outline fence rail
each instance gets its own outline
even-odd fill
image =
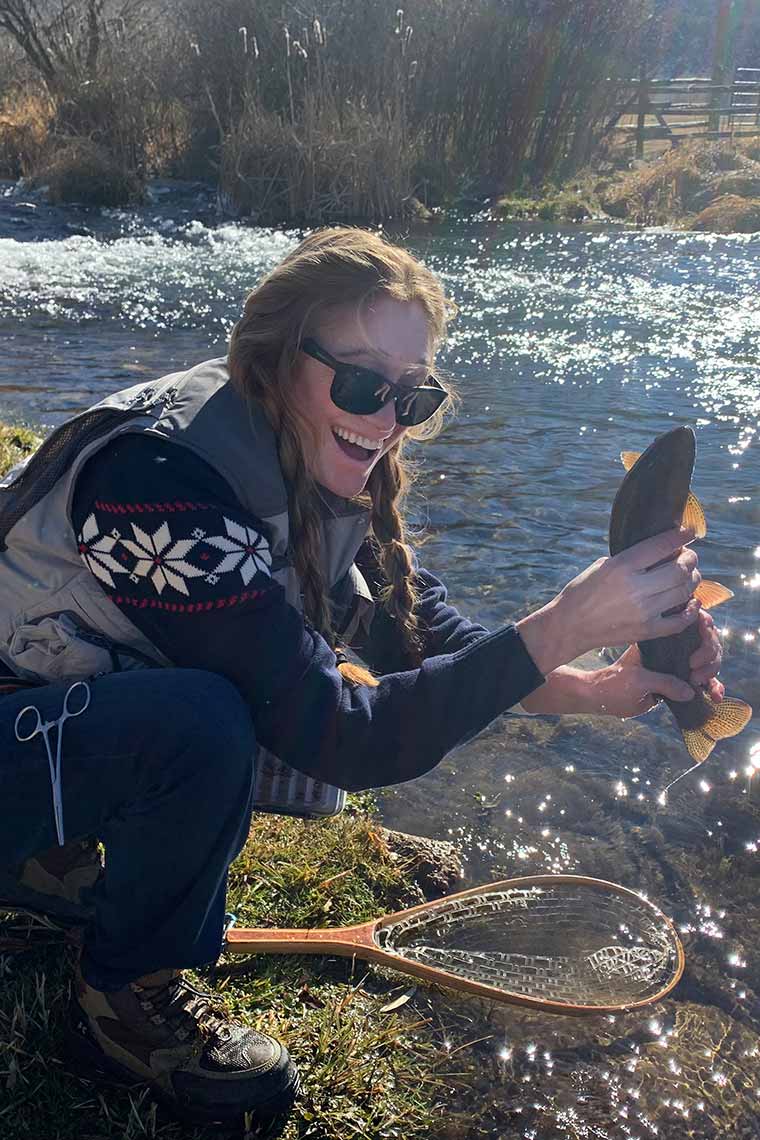
[[[760,137],[760,68],[738,68],[733,81],[720,83],[703,76],[656,79],[648,77],[643,67],[639,77],[621,86],[622,101],[614,108],[605,128],[605,133],[618,132],[635,136],[637,157],[643,157],[645,141],[666,139],[674,146],[691,139],[716,139],[738,137]],[[620,121],[634,118],[636,123]]]

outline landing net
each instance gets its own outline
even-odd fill
[[[530,998],[587,1007],[625,1005],[654,1000],[673,981],[679,970],[680,943],[669,921],[651,904],[635,894],[557,878],[557,882],[525,887],[484,889],[475,894],[434,903],[398,920],[388,919],[374,933],[378,947],[401,958],[418,962],[458,977]]]

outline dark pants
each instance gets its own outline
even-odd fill
[[[248,708],[234,687],[220,676],[197,670],[149,669],[104,676],[91,682],[92,702],[81,716],[67,720],[63,729],[62,782],[63,819],[66,840],[95,835],[106,844],[106,875],[96,890],[96,916],[86,935],[82,966],[86,981],[100,989],[114,989],[156,969],[190,967],[215,962],[221,948],[228,866],[245,843],[251,817],[255,736]],[[16,864],[56,843],[48,762],[42,736],[22,744],[14,738],[16,713],[27,704],[38,706],[45,721],[59,717],[68,683],[51,685],[0,697],[0,863]]]

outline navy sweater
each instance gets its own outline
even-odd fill
[[[391,618],[378,608],[368,639],[354,647],[379,675],[379,687],[353,686],[343,679],[330,646],[286,600],[283,588],[272,579],[266,527],[243,508],[224,479],[189,450],[151,435],[126,435],[108,445],[86,464],[76,484],[72,516],[82,556],[107,595],[175,666],[209,669],[228,678],[248,701],[259,742],[294,768],[350,791],[402,782],[432,769],[445,754],[544,683],[513,625],[494,633],[465,619],[449,604],[443,584],[425,570],[418,570],[419,616],[425,638],[425,659],[419,668],[407,668]],[[368,542],[356,559],[374,590],[382,581]]]

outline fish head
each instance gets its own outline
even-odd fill
[[[680,525],[688,500],[696,448],[694,431],[688,427],[677,427],[658,437],[641,455],[625,476],[614,500],[610,520],[610,553],[614,555],[643,540]]]

